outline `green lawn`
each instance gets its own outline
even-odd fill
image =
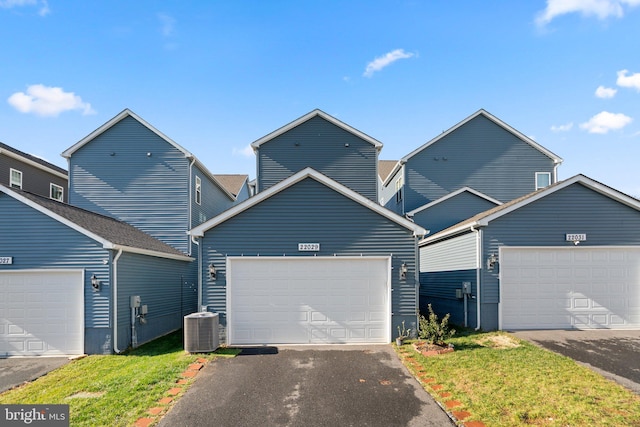
[[[169,389],[176,386],[176,382],[184,370],[199,357],[210,359],[218,356],[233,355],[235,350],[219,349],[215,354],[201,355],[186,354],[183,349],[181,332],[177,332],[122,355],[90,356],[72,362],[27,385],[0,394],[0,404],[70,404],[71,426],[130,426],[139,418],[145,416],[148,409],[157,405],[157,401],[166,396]]]
[[[425,357],[415,351],[412,345],[406,344],[397,349],[402,360],[418,378],[435,378],[434,383],[425,383],[425,387],[440,403],[453,398],[463,404],[454,410],[463,410],[473,414],[464,421],[477,420],[492,426],[640,426],[640,396],[580,365],[570,359],[542,349],[509,334],[496,332],[490,333],[458,332],[455,337],[447,341],[455,345],[454,353]],[[438,383],[445,387],[435,392],[430,385]],[[440,397],[442,391],[452,393],[447,398]]]

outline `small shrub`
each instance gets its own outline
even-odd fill
[[[439,322],[438,317],[433,310],[431,304],[428,304],[428,317],[421,315],[419,317],[419,338],[425,340],[430,344],[443,345],[447,339],[451,338],[455,333],[455,329],[450,329],[448,323],[450,315],[448,312]]]

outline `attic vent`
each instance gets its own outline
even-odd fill
[[[185,351],[193,353],[204,352],[210,352],[214,351],[219,347],[218,324],[218,313],[201,312],[191,314],[184,317],[184,345]]]

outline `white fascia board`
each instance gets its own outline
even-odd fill
[[[452,228],[445,231],[447,232],[439,232],[427,238],[425,238],[419,241],[418,244],[421,247],[455,235],[460,234],[464,232],[471,232],[475,229],[481,226],[478,222],[473,222],[471,223],[464,223],[458,227]]]
[[[475,113],[460,122],[429,141],[402,158],[401,161],[406,163],[406,161],[418,153],[442,139],[478,116],[482,115],[514,135],[553,160],[555,165],[562,163],[563,159],[512,127],[483,109],[480,109]]]
[[[113,244],[108,247],[105,247],[105,249],[121,250],[124,252],[132,253],[161,258],[183,261],[191,262],[195,260],[195,259],[186,255],[181,255],[155,251],[145,249]]]
[[[0,154],[5,155],[12,158],[20,161],[31,166],[39,169],[63,179],[68,180],[68,175],[64,174],[57,170],[53,169],[27,158],[23,157],[18,154],[8,150],[0,148]]]
[[[254,151],[255,152],[260,146],[276,137],[285,133],[292,129],[316,116],[320,117],[372,144],[378,151],[382,148],[383,144],[375,139],[318,109],[315,109],[309,113],[270,133],[250,144]]]
[[[104,248],[108,249],[112,243],[105,239],[87,230],[75,223],[47,209],[39,204],[32,201],[15,192],[12,191],[3,186],[0,186],[0,192],[1,192],[11,197],[32,208],[82,234],[101,244]]]
[[[456,196],[464,192],[468,192],[493,203],[497,206],[504,204],[498,200],[491,197],[470,187],[463,187],[436,200],[422,206],[411,211],[406,214],[412,216],[422,211]]]
[[[246,200],[204,223],[196,227],[189,231],[190,236],[202,237],[206,231],[222,223],[255,205],[256,205],[302,180],[308,178],[312,178],[343,195],[408,229],[413,231],[414,236],[423,236],[429,233],[428,231],[414,223],[392,212],[352,190],[311,168],[305,168],[292,176]]]
[[[168,143],[180,151],[187,157],[193,157],[193,155],[188,151],[136,114],[127,108],[107,122],[92,132],[73,146],[64,151],[61,155],[66,158],[70,158],[73,153],[92,140],[106,131],[125,118],[130,116],[139,122]]]
[[[382,185],[384,186],[382,187],[386,187],[395,176],[400,169],[404,166],[405,162],[401,160],[396,163],[396,164],[392,170],[388,175],[384,181]]]

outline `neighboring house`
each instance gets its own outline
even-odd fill
[[[230,207],[240,199],[226,189],[196,157],[131,111],[126,109],[61,154],[69,160],[69,203],[87,210],[110,216],[130,224],[189,255],[193,252],[193,245],[187,231]],[[236,196],[247,197],[243,191]]]
[[[562,159],[523,134],[482,109],[402,158],[388,175],[383,184],[381,203],[398,214],[413,216],[421,212],[414,220],[435,232],[456,222],[461,218],[467,218],[485,209],[488,203],[503,203],[554,183],[557,179],[557,169]],[[427,216],[425,209],[433,210],[444,200],[449,206],[440,208],[440,213],[433,212]],[[423,215],[425,221],[433,221],[439,226],[435,229],[428,223],[421,223]],[[454,204],[452,197],[461,197]],[[463,189],[468,191],[452,194]]]
[[[237,205],[227,211],[191,230],[191,235],[199,239],[201,304],[211,311],[220,313],[221,333],[229,344],[389,343],[401,322],[415,330],[417,318],[417,239],[427,232],[412,222],[391,212],[338,182],[310,168],[306,168]]]
[[[261,192],[304,169],[310,167],[373,201],[378,202],[378,154],[382,147],[382,143],[327,114],[317,109],[307,114],[252,143],[257,160],[257,193]]]
[[[0,313],[0,355],[41,356],[119,352],[180,328],[183,316],[196,310],[196,278],[191,277],[193,258],[123,222],[43,197],[0,185]],[[131,308],[133,296],[139,296],[139,306]]]
[[[28,154],[0,142],[0,183],[12,188],[22,189],[37,194],[59,201],[67,202],[68,175],[67,171],[61,168],[32,155]]]
[[[584,176],[578,175],[486,211],[420,241],[420,293],[422,309],[431,302],[438,313],[451,313],[451,322],[485,330],[502,329],[539,329],[640,328],[640,201]]]
[[[213,176],[217,181],[224,188],[238,200],[242,201],[252,196],[249,178],[247,174],[214,174]]]

